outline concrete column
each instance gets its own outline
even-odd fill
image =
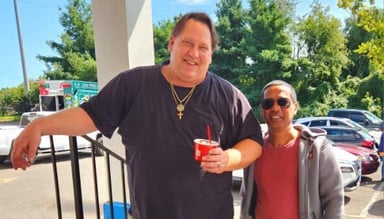
[[[106,83],[119,73],[123,71],[137,66],[154,64],[152,17],[151,0],[116,0],[112,1],[98,0],[92,0],[94,31],[96,54],[98,83],[100,89],[106,85]],[[120,164],[113,161],[112,168],[113,185],[114,200],[118,200],[122,201],[122,193],[120,173]],[[125,150],[119,135],[115,134],[111,139],[104,138],[104,144],[123,157],[125,157]]]

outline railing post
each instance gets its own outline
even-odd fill
[[[57,162],[56,157],[54,144],[53,137],[51,134],[49,137],[50,141],[51,155],[53,171],[54,180],[56,196],[56,200],[58,215],[58,219],[62,219],[62,214],[61,201],[59,184],[57,168]]]
[[[70,151],[71,166],[72,172],[73,185],[74,197],[76,216],[76,219],[83,219],[84,217],[83,213],[83,209],[81,185],[80,170],[78,152],[77,138],[72,136],[69,137]]]

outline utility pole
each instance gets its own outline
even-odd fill
[[[21,57],[22,66],[24,81],[24,92],[26,95],[29,91],[29,81],[26,66],[25,62],[24,53],[23,43],[22,36],[19,19],[18,13],[18,9],[17,0],[14,0],[14,6],[16,19],[18,35],[19,44]]]

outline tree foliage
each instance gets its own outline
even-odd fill
[[[32,106],[36,103],[38,103],[39,89],[38,81],[31,80],[29,83],[30,84],[30,88],[29,92],[25,95],[23,83],[15,87],[6,88],[0,89],[0,116],[11,115],[17,115],[23,113],[21,112],[29,111]]]
[[[324,111],[328,111],[328,107],[341,107],[340,104],[346,102],[341,89],[340,76],[344,66],[349,62],[347,50],[345,44],[345,39],[341,30],[341,22],[329,14],[329,8],[325,8],[316,1],[312,5],[310,14],[298,20],[297,28],[299,41],[305,46],[306,57],[304,57],[306,64],[302,69],[305,75],[300,86],[299,93],[304,103],[314,110],[312,102],[325,103],[327,107],[323,107]],[[318,113],[324,114],[323,109]],[[314,106],[317,107],[318,103],[315,103]],[[335,99],[339,100],[334,103]]]
[[[289,32],[289,28],[292,23],[292,19],[291,14],[287,11],[292,11],[293,6],[291,2],[282,0],[251,0],[248,18],[249,27],[246,34],[247,48],[247,56],[251,60],[248,71],[254,74],[257,86],[261,87],[273,79],[280,79],[289,80],[292,73],[291,68],[293,64],[291,43]]]
[[[241,0],[221,0],[216,4],[217,8],[216,12],[217,20],[216,28],[220,39],[219,47],[215,53],[213,59],[214,61],[210,67],[211,70],[230,81],[236,85],[241,85],[241,78],[247,77],[246,62],[247,55],[245,48],[246,47],[244,33],[246,23],[245,20],[246,12],[243,8]]]
[[[368,32],[371,36],[369,40],[361,43],[355,52],[366,55],[375,71],[384,72],[384,13],[384,9],[379,9],[374,6],[374,0],[364,1],[366,0],[338,0],[338,6],[344,8],[349,9],[354,16],[357,16],[358,21],[358,25]]]
[[[168,45],[168,41],[171,34],[171,32],[176,22],[182,15],[179,15],[174,17],[172,21],[171,20],[167,20],[159,22],[157,25],[153,25],[154,37],[155,62],[156,64],[160,64],[165,61],[169,58]]]
[[[63,27],[64,33],[60,35],[61,42],[49,41],[47,43],[53,50],[57,52],[58,56],[47,56],[39,55],[37,58],[46,63],[47,70],[44,74],[47,79],[55,80],[56,79],[78,80],[91,81],[97,81],[96,64],[92,17],[91,8],[89,4],[84,0],[68,0],[67,4],[64,9],[60,17],[60,23]]]
[[[363,78],[368,76],[370,74],[369,61],[366,55],[358,53],[356,51],[362,43],[368,41],[371,37],[369,32],[368,32],[358,25],[358,19],[356,16],[352,16],[346,19],[346,25],[344,29],[345,36],[347,41],[346,44],[347,49],[350,51],[349,57],[350,61],[349,65],[344,69],[342,73],[342,77],[344,78],[348,76],[355,76]]]
[[[318,0],[313,1],[310,12],[300,17],[295,17],[295,0],[249,0],[249,7],[244,7],[241,0],[219,0],[216,6],[216,28],[220,37],[220,43],[214,55],[210,70],[229,80],[244,92],[258,117],[260,92],[265,84],[274,79],[282,79],[292,84],[296,89],[301,107],[297,116],[311,116],[325,115],[330,108],[356,108],[367,109],[382,117],[384,106],[384,76],[383,69],[384,39],[383,10],[367,5],[364,0],[339,0],[339,6],[350,10],[351,14],[346,21],[343,29],[340,21],[329,14],[329,9],[322,6]],[[44,77],[50,79],[74,79],[96,81],[96,70],[92,20],[90,7],[85,0],[67,0],[67,5],[62,10],[60,21],[64,31],[60,38],[61,42],[47,41],[48,45],[56,52],[57,56],[38,56],[47,66]],[[15,88],[0,89],[0,114],[18,113],[37,102],[38,93],[37,80],[32,87],[36,85],[26,97],[23,93],[22,84]],[[181,15],[153,25],[154,35],[155,62],[159,64],[170,58],[167,48],[170,33],[175,23]]]

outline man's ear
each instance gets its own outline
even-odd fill
[[[170,36],[168,43],[168,51],[170,54],[173,48],[174,42],[175,40],[173,36]]]
[[[293,105],[295,106],[294,115],[295,117],[299,109],[299,104],[297,102]]]

